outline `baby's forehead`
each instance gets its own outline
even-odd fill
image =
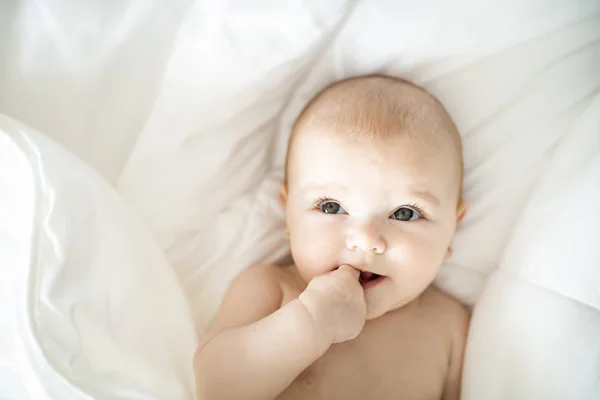
[[[403,194],[420,192],[432,194],[433,198],[440,199],[453,198],[457,189],[457,169],[452,164],[452,156],[447,153],[435,152],[424,143],[419,143],[413,139],[407,138],[393,143],[381,140],[377,141],[362,139],[350,141],[333,136],[316,137],[307,135],[298,141],[297,157],[290,171],[290,183],[292,192],[308,197],[326,194],[346,201],[350,198],[361,199],[365,201],[390,199],[394,201],[403,198]]]
[[[321,167],[324,173],[332,173],[337,170],[346,169],[359,171],[366,170],[380,174],[389,172],[393,173],[404,170],[414,176],[418,176],[435,174],[444,175],[456,168],[456,158],[448,145],[441,142],[435,143],[425,139],[421,136],[407,136],[383,137],[346,134],[342,135],[338,133],[331,134],[314,132],[311,134],[303,135],[296,140],[292,166],[298,168],[299,174],[311,168],[317,175]]]
[[[347,142],[372,141],[390,143],[403,141],[405,145],[424,146],[432,152],[449,152],[453,154],[460,175],[462,178],[462,153],[459,134],[453,122],[441,104],[425,90],[400,79],[378,76],[370,76],[351,79],[335,83],[322,91],[309,102],[296,121],[292,130],[286,163],[286,175],[291,163],[296,164],[295,153],[296,142],[302,142],[303,146],[319,146],[320,138],[332,136]],[[405,141],[406,137],[412,140]]]

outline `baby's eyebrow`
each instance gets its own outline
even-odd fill
[[[325,185],[313,185],[301,188],[301,192],[305,195],[321,194],[325,192],[334,191],[337,193],[342,193],[347,192],[346,188],[340,185],[332,184]],[[439,206],[440,202],[438,198],[429,191],[424,190],[415,189],[409,192],[414,197],[419,198],[422,200],[435,206]]]
[[[304,194],[308,194],[321,193],[331,191],[335,191],[338,193],[342,192],[342,193],[347,191],[348,190],[344,187],[340,185],[334,184],[329,184],[325,185],[313,185],[301,188],[301,192]]]
[[[413,196],[420,198],[425,201],[437,206],[439,206],[440,202],[437,197],[436,197],[430,192],[426,190],[416,190],[411,192]]]

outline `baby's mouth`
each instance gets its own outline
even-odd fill
[[[382,277],[383,276],[367,271],[361,271],[359,279],[360,284],[361,283],[363,283],[376,280],[377,279]]]

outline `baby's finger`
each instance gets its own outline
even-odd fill
[[[350,265],[345,264],[339,266],[338,271],[343,272],[341,273],[351,274],[353,278],[358,280],[360,275],[360,271],[350,266]]]

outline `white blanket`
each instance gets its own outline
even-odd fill
[[[178,276],[188,305],[172,300],[171,309],[184,321],[171,330],[155,330],[153,340],[178,354],[191,351],[193,339],[177,344],[171,333],[189,331],[187,312],[191,313],[200,336],[210,321],[230,280],[253,262],[275,262],[286,255],[281,208],[276,197],[290,125],[306,101],[325,84],[347,76],[375,72],[398,75],[425,86],[444,103],[462,133],[465,158],[465,196],[472,204],[454,243],[454,253],[437,280],[439,286],[475,307],[465,366],[464,399],[598,398],[600,394],[600,289],[599,217],[600,81],[600,5],[597,1],[537,2],[405,1],[183,1],[166,8],[158,1],[124,1],[114,5],[90,0],[68,5],[24,0],[0,9],[0,112],[26,123],[59,142],[102,175],[120,193],[89,178],[95,196],[114,198],[110,216],[128,202],[145,223],[127,217],[127,228],[113,216],[101,225],[104,230],[129,229],[132,244],[148,228],[165,258],[158,263]],[[189,374],[172,374],[160,382],[149,383],[160,368],[159,355],[149,357],[150,372],[138,374],[114,367],[132,354],[123,354],[90,361],[95,369],[117,371],[125,398],[146,398],[141,393],[176,399],[175,390],[189,390]],[[110,246],[116,262],[102,264],[115,280],[126,272],[116,266],[127,265],[130,282],[147,282],[131,293],[147,299],[157,276],[143,280],[144,265],[157,257],[152,243],[141,250],[144,262]],[[0,234],[22,240],[22,268],[45,274],[43,265],[30,265],[31,232],[15,230],[25,222],[14,218],[0,225]],[[58,160],[54,146],[40,145],[37,134],[5,119],[0,129],[6,144],[20,134]],[[15,327],[0,349],[0,366],[15,375],[33,361],[3,350],[20,334]],[[68,387],[103,386],[97,375],[83,374],[77,363],[57,371],[85,377],[65,380]],[[61,219],[43,219],[41,215],[21,214],[36,224],[46,223],[49,234],[73,225],[66,205]],[[62,398],[37,366],[26,368],[49,398]],[[6,192],[11,176],[0,179],[0,216],[10,215],[14,202]],[[110,338],[110,329],[122,331],[125,325],[107,323],[100,310],[90,326]],[[71,189],[55,177],[46,181],[66,200],[81,204],[81,196],[70,201]],[[63,275],[65,292],[85,303],[86,293],[75,293],[76,283]],[[28,385],[0,381],[0,398]],[[0,246],[0,269],[16,256]],[[10,327],[17,316],[5,306],[0,314]],[[65,249],[81,249],[72,240],[56,234]],[[152,327],[141,319],[127,328],[145,332]],[[85,169],[80,161],[70,159],[62,168]],[[40,170],[18,179],[39,182]],[[65,256],[60,268],[68,271],[74,259]],[[84,259],[93,264],[103,254],[87,254]],[[160,311],[154,317],[165,322],[169,313]],[[111,291],[104,286],[97,290],[110,298]],[[8,151],[15,160],[22,146]],[[178,288],[165,282],[175,299]],[[191,354],[172,362],[187,363]],[[33,197],[31,207],[43,200]]]

